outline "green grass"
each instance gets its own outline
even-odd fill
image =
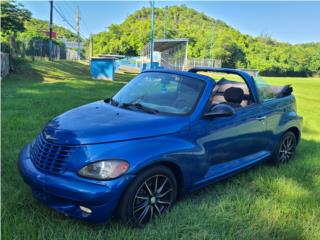
[[[50,63],[51,62],[27,62],[20,65],[17,70],[2,82],[2,231],[2,239],[166,239],[320,239],[320,106],[320,78],[267,78],[273,84],[292,84],[296,95],[299,113],[304,116],[304,126],[301,143],[294,161],[287,165],[279,167],[263,165],[189,195],[179,202],[169,214],[143,229],[133,229],[124,227],[113,221],[107,224],[92,225],[65,217],[34,200],[29,187],[20,178],[17,168],[17,159],[20,149],[39,132],[49,119],[71,108],[93,101],[112,96],[133,75],[127,74],[118,74],[116,82],[91,80],[88,73],[88,67],[82,63],[59,62]]]

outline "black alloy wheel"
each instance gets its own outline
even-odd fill
[[[274,153],[273,160],[276,164],[284,164],[289,162],[293,158],[295,151],[297,143],[297,141],[296,137],[294,133],[289,131],[284,134],[277,148],[277,151]]]
[[[176,201],[177,195],[177,183],[174,175],[170,169],[161,165],[157,165],[148,169],[137,176],[133,183],[130,185],[121,202],[119,210],[122,222],[137,227],[142,227],[156,218],[168,212]]]
[[[143,183],[138,190],[135,196],[133,203],[133,215],[137,223],[141,224],[145,224],[151,221],[154,217],[159,216],[168,211],[173,201],[174,194],[173,191],[173,187],[170,183],[169,178],[164,175],[156,175],[143,182]]]

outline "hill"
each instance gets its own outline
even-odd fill
[[[18,39],[21,40],[41,39],[45,39],[48,38],[45,34],[48,30],[48,21],[41,20],[39,19],[33,18],[29,21],[26,21],[24,24],[26,30],[23,32],[18,33]],[[64,38],[71,41],[76,41],[77,39],[77,35],[71,31],[61,26],[55,25],[53,25],[53,32],[57,32],[57,38]]]
[[[277,41],[267,36],[254,37],[244,34],[221,21],[212,18],[185,6],[181,5],[155,9],[155,38],[164,38],[164,28],[166,33],[166,38],[190,38],[189,47],[188,51],[189,57],[202,58],[212,58],[221,59],[224,67],[254,68],[259,69],[262,74],[267,75],[298,76],[304,76],[320,74],[320,43],[313,43],[294,45],[287,43]],[[149,42],[151,24],[150,20],[151,8],[142,8],[129,16],[120,24],[113,24],[109,26],[108,31],[99,33],[94,36],[94,54],[100,54],[113,53],[129,55],[138,55],[145,43]]]

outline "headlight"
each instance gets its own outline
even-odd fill
[[[118,160],[108,160],[104,161],[101,161],[90,164],[82,168],[78,173],[81,176],[100,180],[104,180],[113,179],[118,177],[122,175],[128,170],[129,166],[129,165],[126,161]]]

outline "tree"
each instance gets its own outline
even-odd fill
[[[1,7],[1,35],[7,35],[18,32],[23,32],[25,29],[24,25],[25,21],[29,21],[31,18],[31,12],[26,9],[24,9],[22,4],[17,4],[13,1],[1,1],[0,5]]]
[[[17,39],[21,41],[25,41],[33,39],[49,39],[49,38],[46,34],[48,27],[48,21],[41,20],[39,19],[32,18],[24,24],[25,30],[24,32],[19,32],[17,35]],[[58,38],[64,38],[71,41],[77,41],[77,34],[63,27],[53,24],[53,32],[56,32]]]
[[[223,67],[242,68],[250,68],[257,69],[263,74],[267,75],[298,76],[305,76],[313,74],[319,74],[320,70],[320,43],[314,43],[294,45],[287,43],[279,42],[271,38],[270,34],[261,34],[258,38],[243,34],[221,21],[212,18],[200,13],[195,10],[182,5],[155,9],[155,38],[163,38],[164,26],[166,30],[166,38],[189,38],[188,51],[188,56],[194,58],[210,58],[221,59]],[[142,8],[127,17],[121,24],[114,24],[110,26],[106,32],[102,32],[94,35],[94,54],[112,54],[139,55],[145,44],[150,41],[150,31],[151,27],[150,18],[151,12],[150,8]]]

